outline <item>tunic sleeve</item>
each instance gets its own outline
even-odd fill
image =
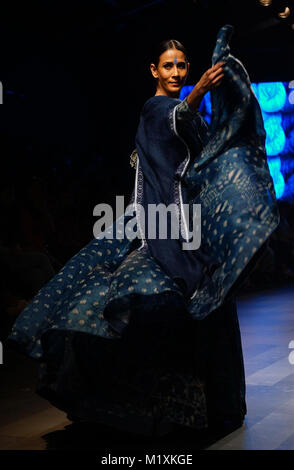
[[[186,98],[182,101],[176,107],[176,118],[177,128],[180,135],[185,135],[185,130],[187,126],[193,125],[196,134],[204,147],[204,145],[207,139],[208,127],[206,122],[203,118],[198,110],[193,110],[189,105]]]

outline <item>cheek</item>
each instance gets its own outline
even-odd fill
[[[171,74],[171,72],[166,70],[162,70],[160,74],[162,80],[165,80],[169,78]]]

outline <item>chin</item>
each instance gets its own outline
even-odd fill
[[[170,91],[170,94],[174,96],[174,97],[178,97],[180,93],[181,89],[180,87],[175,89],[174,89]]]

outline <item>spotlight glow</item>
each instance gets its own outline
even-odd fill
[[[259,2],[262,6],[266,6],[266,7],[271,5],[272,4],[272,0],[259,0]]]
[[[289,7],[285,7],[285,10],[282,12],[278,13],[278,16],[283,19],[287,18],[290,14],[290,9]]]

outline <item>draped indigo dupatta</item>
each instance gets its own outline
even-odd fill
[[[181,134],[177,127],[176,114],[180,101],[164,96],[156,96],[149,99],[143,109],[136,139],[138,153],[137,174],[141,181],[136,193],[136,201],[144,204],[161,202],[168,204],[175,202],[179,207],[181,225],[192,223],[184,219],[181,209],[181,202],[201,205],[202,220],[201,227],[202,232],[200,249],[192,251],[181,251],[181,240],[143,240],[142,247],[147,245],[151,253],[173,278],[182,277],[188,288],[188,309],[192,316],[200,320],[222,304],[226,296],[251,260],[259,251],[279,223],[279,216],[273,184],[266,159],[265,144],[265,132],[260,107],[251,87],[249,77],[242,63],[230,54],[229,42],[233,29],[229,24],[219,30],[211,64],[225,60],[225,78],[221,86],[212,92],[212,121],[203,150],[197,153],[197,143],[192,147],[191,142],[199,140],[199,115],[195,112],[195,117]]]

